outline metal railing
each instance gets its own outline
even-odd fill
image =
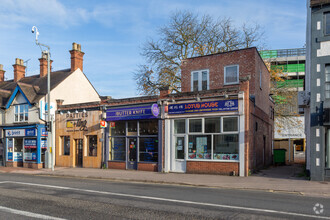
[[[260,54],[262,58],[269,58],[286,57],[303,56],[307,55],[306,54],[306,48],[296,48],[294,49],[289,49],[271,50],[266,50],[260,51]]]

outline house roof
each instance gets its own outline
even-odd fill
[[[310,0],[310,5],[311,7],[320,6],[328,4],[330,4],[330,0]]]
[[[19,86],[26,97],[30,103],[38,101],[39,99],[47,94],[47,76],[41,77],[38,75],[32,75],[34,76],[25,77],[16,82],[13,81],[15,80],[11,80],[0,82],[0,103],[2,107],[6,104],[17,86]],[[50,90],[54,89],[58,85],[68,77],[72,73],[70,69],[61,70],[52,72],[50,74],[51,83],[50,81]]]

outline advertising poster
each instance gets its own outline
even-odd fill
[[[197,137],[196,140],[196,147],[197,159],[204,159],[204,153],[208,153],[205,150],[205,146],[207,146],[207,137]]]

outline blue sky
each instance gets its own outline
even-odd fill
[[[272,49],[301,48],[305,45],[306,15],[306,0],[202,0],[123,0],[117,1],[113,0],[105,1],[73,0],[1,0],[0,15],[0,64],[4,64],[5,76],[8,80],[13,78],[13,65],[16,57],[25,60],[29,60],[27,66],[27,76],[39,74],[39,59],[42,51],[35,45],[35,36],[30,32],[33,25],[37,26],[40,32],[39,41],[50,46],[54,70],[70,68],[70,55],[68,51],[72,48],[72,42],[76,42],[82,45],[82,50],[85,54],[84,59],[84,72],[101,96],[102,95],[117,98],[132,97],[137,95],[133,74],[139,64],[143,64],[144,60],[140,55],[140,49],[143,43],[149,38],[157,39],[157,28],[167,23],[171,13],[177,10],[189,10],[200,15],[207,13],[215,18],[222,17],[231,17],[236,26],[246,22],[257,22],[264,28],[267,48]]]

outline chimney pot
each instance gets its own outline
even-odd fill
[[[77,50],[81,52],[81,45],[79,44],[77,44]]]
[[[74,43],[72,45],[72,50],[77,50],[77,45],[78,44]]]
[[[4,77],[5,71],[3,70],[3,66],[4,65],[0,64],[0,82],[3,82],[4,81]]]

